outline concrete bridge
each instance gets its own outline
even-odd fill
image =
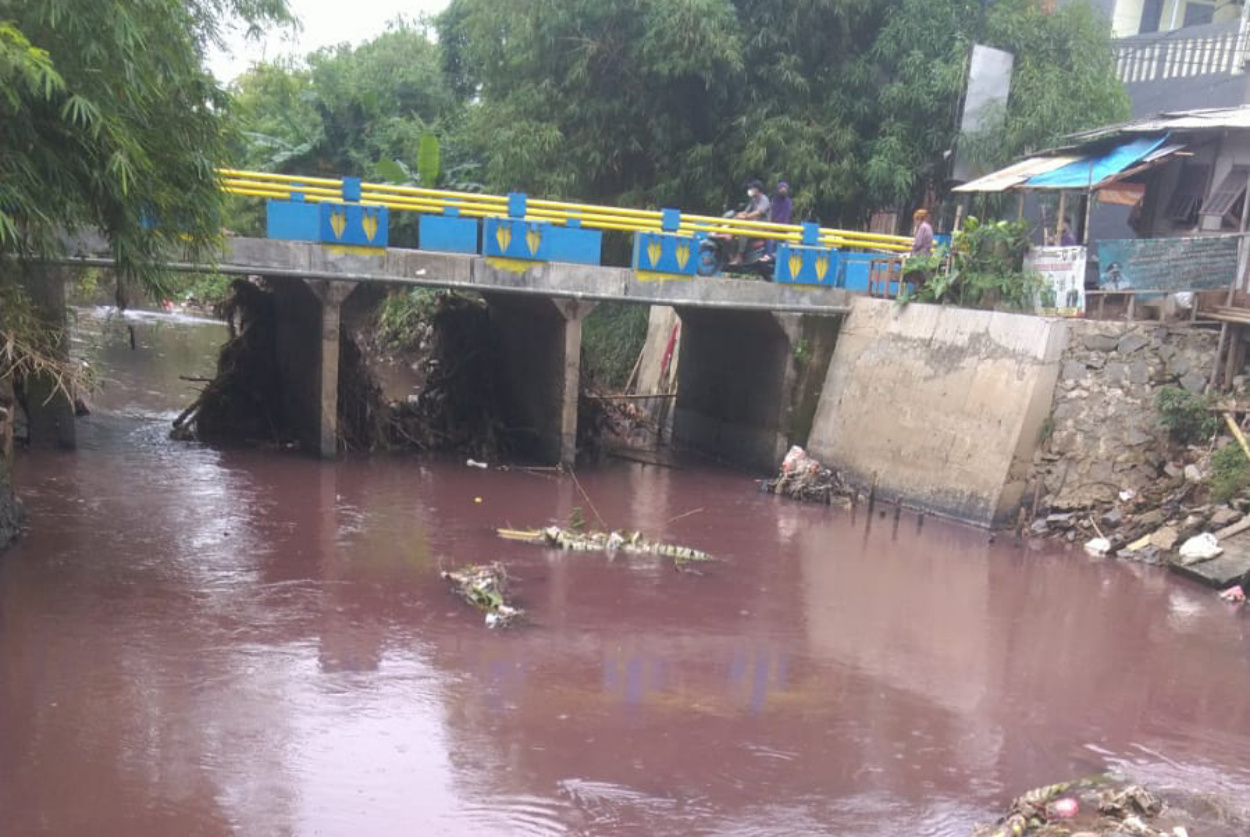
[[[532,429],[533,444],[524,453],[541,461],[573,463],[576,444],[582,322],[600,300],[674,307],[683,321],[674,427],[674,441],[744,465],[772,468],[784,450],[794,410],[802,401],[794,356],[803,333],[836,334],[839,318],[849,310],[851,294],[839,288],[811,288],[760,281],[703,277],[682,282],[641,279],[635,269],[555,262],[504,263],[481,256],[395,248],[360,248],[294,241],[234,237],[216,264],[170,263],[173,270],[263,277],[274,291],[284,402],[305,447],[329,459],[336,454],[340,329],[345,309],[372,302],[359,288],[400,285],[475,291],[486,301],[503,350],[507,422],[512,426]],[[78,247],[84,255],[64,260],[67,265],[112,267],[97,245]]]
[[[673,434],[676,442],[746,465],[772,468],[786,448],[789,427],[810,425],[815,400],[798,391],[810,377],[817,388],[832,349],[839,318],[849,310],[849,288],[867,289],[871,259],[909,248],[909,241],[898,236],[683,213],[677,209],[639,210],[534,199],[522,194],[499,196],[363,182],[354,178],[318,178],[221,169],[222,188],[230,194],[266,199],[267,239],[230,237],[217,264],[169,264],[170,269],[264,277],[274,290],[284,402],[306,447],[330,458],[336,454],[340,333],[344,310],[361,286],[410,285],[478,292],[486,302],[504,352],[508,424],[531,432],[533,458],[568,464],[575,458],[582,321],[600,300],[674,307],[683,322]],[[771,282],[717,278],[700,245],[718,233],[775,241]],[[388,248],[390,212],[416,213],[420,249]],[[631,268],[601,265],[604,234],[633,235]],[[829,348],[812,359],[820,375],[799,376],[794,352],[800,343]],[[101,241],[77,246],[79,265],[111,267]],[[70,432],[73,422],[61,417],[61,433]]]

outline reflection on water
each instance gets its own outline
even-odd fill
[[[200,834],[961,835],[1023,788],[1121,764],[1154,781],[1185,781],[1241,799],[1250,798],[1250,624],[1202,591],[1154,570],[987,543],[983,533],[938,523],[875,519],[779,502],[734,473],[614,465],[579,477],[608,521],[709,550],[723,559],[696,576],[659,560],[558,553],[494,539],[492,527],[559,520],[584,503],[571,480],[520,472],[482,472],[445,460],[377,457],[327,464],[275,452],[209,449],[167,441],[167,417],[194,393],[179,377],[209,374],[221,327],[158,317],[133,320],[139,349],[88,311],[81,327],[111,381],[81,429],[82,451],[23,455],[18,477],[34,523],[27,539],[0,560],[0,812],[6,834]],[[498,559],[507,562],[535,625],[518,633],[490,633],[441,586],[440,565]]]

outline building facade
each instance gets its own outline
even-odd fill
[[[1118,72],[1132,100],[1134,118],[1175,110],[1237,106],[1250,101],[1246,75],[1246,3],[1241,0],[1069,0],[1069,2],[1089,2],[1108,19],[1114,38]]]

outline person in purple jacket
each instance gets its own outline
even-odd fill
[[[785,181],[778,181],[777,190],[771,202],[769,221],[776,223],[788,224],[792,223],[792,204],[789,184]],[[777,240],[768,240],[767,251],[770,256],[776,251]]]

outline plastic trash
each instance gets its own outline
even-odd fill
[[[465,463],[467,467],[473,468],[484,469],[488,469],[489,465],[484,462],[480,462],[470,458]]]
[[[1080,809],[1079,802],[1074,798],[1066,797],[1057,800],[1050,805],[1050,812],[1054,819],[1068,819],[1074,817],[1079,813]]]
[[[1202,533],[1186,541],[1180,548],[1180,556],[1184,562],[1193,562],[1212,559],[1221,554],[1223,550],[1218,544],[1216,537],[1210,533]]]
[[[1084,546],[1085,551],[1091,555],[1100,557],[1105,555],[1111,550],[1111,544],[1109,540],[1103,537],[1097,537],[1087,542]]]
[[[1236,585],[1220,593],[1220,598],[1225,601],[1237,603],[1241,603],[1246,601],[1246,593],[1240,585]]]

